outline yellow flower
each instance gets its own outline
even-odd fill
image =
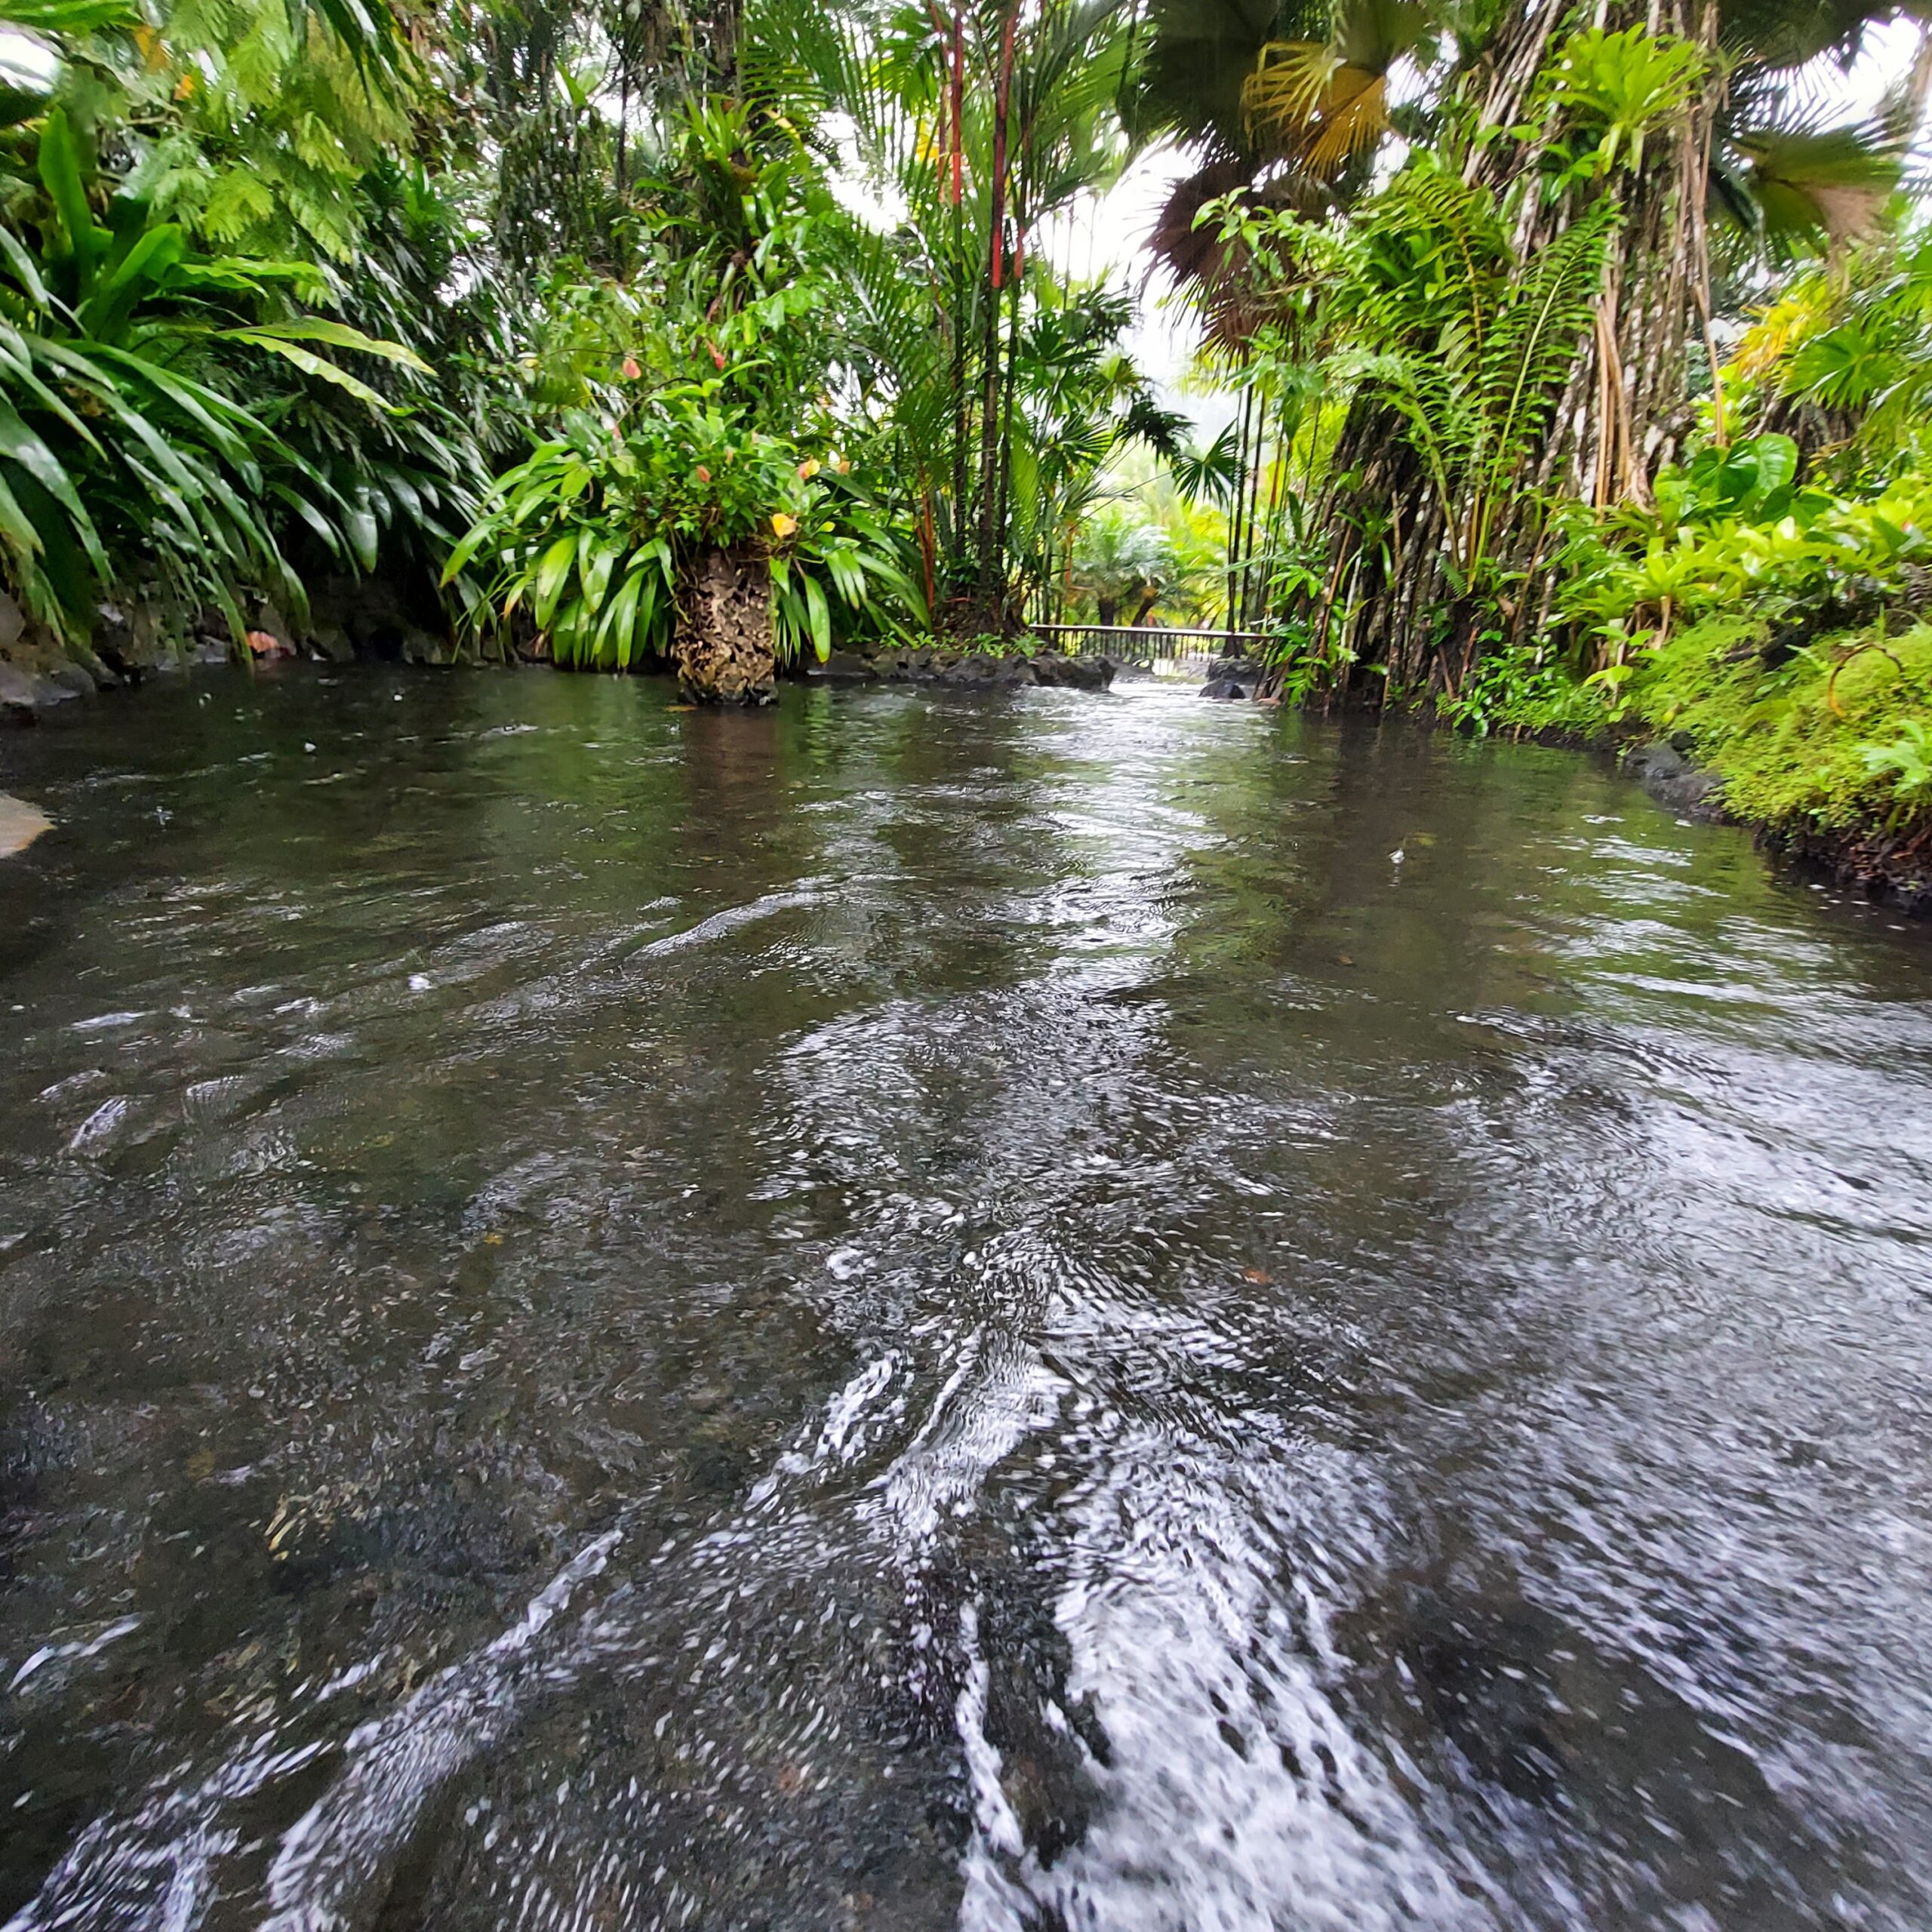
[[[782,512],[773,514],[771,521],[774,534],[780,538],[787,537],[794,533],[798,527],[796,520],[789,515]]]
[[[816,459],[808,458],[798,465],[798,472],[801,480],[808,481],[820,471],[821,465]]]

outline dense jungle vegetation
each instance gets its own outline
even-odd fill
[[[1931,250],[1909,171],[1932,71],[1926,42],[1871,112],[1849,118],[1823,82],[1900,10],[1857,0],[1048,0],[808,7],[753,0],[0,0],[0,645],[26,664],[61,654],[107,678],[211,637],[232,649],[531,657],[612,671],[669,661],[697,696],[757,700],[788,659],[908,641],[1032,649],[1031,623],[1175,618],[1264,635],[1272,686],[1291,701],[1421,704],[1473,731],[1672,732],[1723,777],[1736,810],[1780,829],[1855,835],[1908,860],[1932,842]],[[1143,155],[1183,158],[1141,261],[1085,279],[1054,242]],[[1231,398],[1232,422],[1208,440],[1129,352],[1136,304],[1166,290],[1198,330],[1199,382]]]

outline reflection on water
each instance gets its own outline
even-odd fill
[[[1887,922],[1767,875],[1737,833],[1683,826],[1573,756],[1247,715],[1150,691],[992,702],[804,692],[755,717],[672,711],[661,688],[540,676],[289,676],[203,684],[8,742],[7,780],[57,825],[0,874],[0,1906],[23,1928],[818,1927],[1915,1928],[1932,1893],[1931,955]]]

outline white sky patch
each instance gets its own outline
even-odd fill
[[[27,92],[43,92],[51,89],[62,65],[55,48],[30,32],[11,24],[0,24],[0,84],[12,85]]]

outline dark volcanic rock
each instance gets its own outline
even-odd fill
[[[1249,658],[1224,655],[1209,664],[1207,681],[1199,694],[1204,698],[1228,700],[1247,699],[1257,694],[1265,676],[1263,667]]]
[[[1641,745],[1626,755],[1623,767],[1661,804],[1674,811],[1712,818],[1723,816],[1719,778],[1694,764],[1674,740]]]
[[[1820,875],[1840,891],[1877,903],[1886,903],[1911,918],[1932,919],[1932,833],[1922,826],[1897,832],[1768,829],[1759,832],[1759,843],[1794,863],[1801,870]]]
[[[1093,691],[1105,691],[1119,673],[1120,667],[1115,660],[1105,657],[1079,657],[1044,654],[1031,660],[1037,682],[1041,685]]]
[[[148,672],[173,667],[176,661],[174,648],[165,635],[159,608],[146,600],[134,599],[124,602],[105,600],[98,605],[94,644],[101,660],[118,681],[137,682]]]
[[[1103,691],[1112,681],[1116,667],[1106,658],[1080,658],[1044,653],[1035,656],[952,651],[933,647],[881,650],[868,653],[837,653],[823,666],[807,666],[804,673],[808,680],[844,682],[877,681],[971,691],[1000,691],[1041,686]]]
[[[942,652],[931,653],[924,681],[944,687],[971,689],[1011,689],[1030,686],[1040,681],[1032,661],[1023,657],[1008,657],[969,653],[956,657]]]
[[[871,660],[857,653],[835,651],[822,663],[814,661],[805,665],[804,675],[808,681],[832,683],[860,683],[875,681],[881,675]]]
[[[59,705],[71,700],[78,693],[67,685],[49,676],[32,674],[16,666],[0,661],[0,711],[18,721],[31,721]],[[91,679],[86,681],[86,688],[92,690]]]
[[[71,697],[92,696],[98,688],[97,679],[89,670],[77,663],[65,663],[54,666],[46,674],[46,681],[59,687]]]
[[[12,665],[0,660],[0,710],[10,713],[32,715],[37,708],[35,693],[36,681]]]

